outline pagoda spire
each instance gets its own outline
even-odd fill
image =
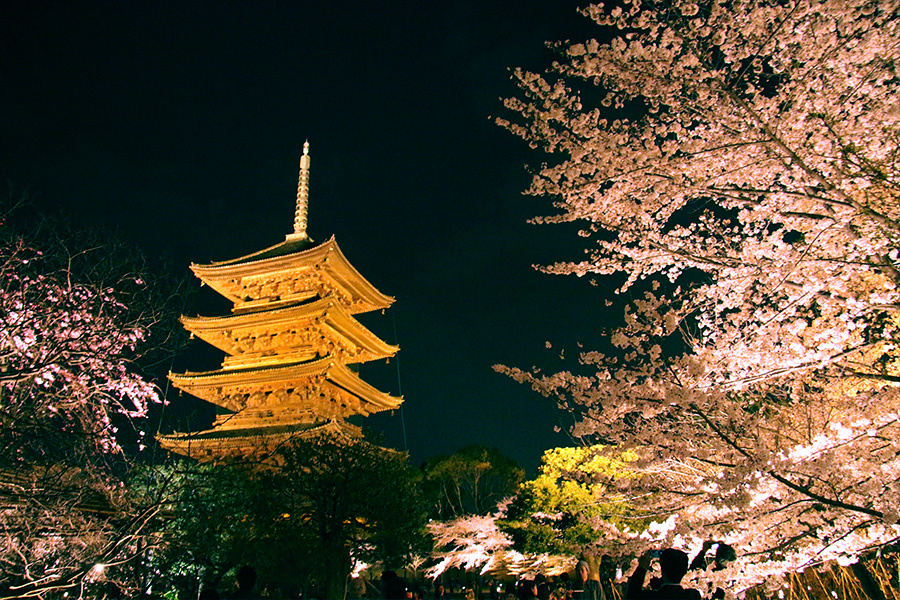
[[[309,144],[308,140],[304,142],[303,153],[300,159],[300,168],[297,193],[293,232],[285,237],[287,241],[301,240],[312,241],[307,234],[307,217],[309,197],[309,171],[310,167]]]

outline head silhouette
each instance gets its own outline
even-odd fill
[[[661,554],[659,560],[661,572],[666,583],[678,584],[687,572],[689,563],[688,555],[684,551],[669,548],[664,550]]]
[[[237,580],[239,589],[243,591],[248,591],[252,590],[256,583],[257,579],[257,574],[254,568],[250,566],[242,566],[237,573]]]
[[[734,561],[737,557],[735,549],[731,546],[721,542],[716,549],[715,557],[716,569],[723,569],[727,567],[730,562]]]
[[[577,563],[576,568],[576,572],[577,580],[581,582],[587,581],[590,577],[590,567],[587,561],[582,560]]]

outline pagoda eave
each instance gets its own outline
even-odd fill
[[[301,388],[317,390],[327,383],[344,390],[359,400],[369,413],[395,409],[403,402],[402,397],[395,397],[380,391],[364,381],[346,366],[330,357],[310,362],[283,366],[241,370],[221,370],[205,372],[169,373],[169,380],[178,388],[192,395],[231,410],[240,410],[243,406],[236,406],[225,398],[229,393],[246,395],[269,392],[279,389],[296,389]]]
[[[214,427],[208,430],[192,433],[158,434],[156,438],[162,447],[172,452],[202,461],[217,460],[251,456],[263,458],[270,456],[292,440],[313,438],[318,435],[331,434],[347,438],[359,438],[362,434],[359,428],[345,421],[337,420],[327,420],[315,423],[308,423],[277,427],[236,429],[222,429]]]
[[[264,356],[277,353],[270,347],[277,336],[280,345],[288,344],[295,353],[297,347],[308,346],[306,361],[317,354],[321,356],[339,348],[349,364],[391,357],[399,350],[399,346],[387,344],[362,325],[340,304],[327,297],[310,303],[278,308],[272,310],[218,317],[181,317],[181,322],[189,332],[230,355]],[[298,330],[303,330],[304,334],[297,334]],[[264,363],[273,364],[268,359]]]

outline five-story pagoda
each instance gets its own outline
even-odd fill
[[[162,446],[177,453],[202,460],[219,460],[250,455],[266,457],[288,440],[326,432],[355,437],[361,432],[345,419],[399,407],[403,399],[383,393],[361,380],[349,365],[393,356],[399,348],[385,343],[355,320],[354,315],[390,306],[394,299],[379,292],[346,259],[333,238],[316,246],[306,233],[310,161],[307,142],[301,159],[294,230],[282,243],[240,258],[206,265],[190,265],[196,277],[233,303],[232,314],[224,317],[181,317],[187,331],[226,353],[221,369],[208,372],[170,373],[169,378],[176,387],[221,408],[211,430],[158,436]]]

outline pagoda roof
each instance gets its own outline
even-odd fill
[[[322,337],[326,336],[338,347],[348,350],[343,356],[346,363],[364,362],[393,356],[399,350],[399,346],[387,344],[357,321],[342,304],[329,296],[309,303],[220,317],[181,317],[181,321],[188,331],[231,356],[242,360],[228,361],[234,364],[240,362],[281,363],[298,361],[291,356],[297,354],[290,351],[262,357],[260,353],[245,349],[235,337],[234,331],[259,332],[282,332],[292,328],[304,327],[319,332]],[[307,353],[301,360],[308,360],[322,354],[322,348],[308,347],[299,351]]]
[[[308,388],[315,387],[315,380],[325,380],[358,398],[369,407],[369,412],[376,412],[398,408],[403,401],[402,397],[396,397],[380,391],[364,381],[348,367],[333,357],[326,357],[321,359],[307,362],[260,368],[221,370],[195,373],[191,372],[180,374],[170,373],[169,378],[176,387],[196,397],[221,406],[223,391],[234,389],[265,391],[288,386],[299,388]],[[230,410],[236,410],[233,406],[223,406]]]
[[[293,439],[304,439],[323,434],[334,434],[351,438],[361,436],[361,429],[343,420],[324,419],[316,422],[266,427],[251,427],[240,429],[222,429],[215,427],[211,429],[193,433],[158,434],[156,438],[164,449],[201,461],[251,455],[269,455]]]
[[[204,265],[192,264],[190,268],[203,282],[238,305],[266,299],[244,297],[248,290],[241,282],[242,278],[279,275],[287,279],[301,279],[313,276],[322,270],[339,290],[350,298],[350,312],[354,314],[389,307],[395,298],[381,293],[352,266],[343,254],[333,236],[329,240],[316,246],[307,239],[299,240],[288,239],[272,247],[238,258]]]

